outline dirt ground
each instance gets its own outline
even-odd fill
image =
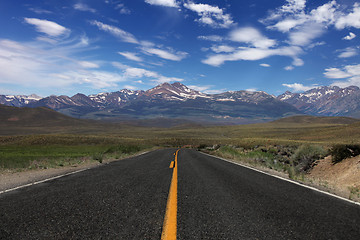
[[[316,165],[307,176],[308,179],[317,185],[318,184],[331,192],[350,199],[360,201],[360,156],[355,157],[346,159],[341,162],[336,164],[332,164],[331,160],[331,156],[324,159],[319,160]]]
[[[65,167],[58,168],[40,169],[21,171],[8,171],[0,172],[0,192],[9,189],[24,185],[33,183],[39,181],[53,177],[61,175],[80,170],[98,166],[101,163],[92,161],[93,162],[87,162],[80,165],[76,165]]]

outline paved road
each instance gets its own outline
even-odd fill
[[[178,154],[177,221],[177,239],[360,239],[360,207],[333,197],[211,157],[204,155],[193,150],[181,149]],[[0,195],[0,239],[160,239],[173,170],[168,167],[174,158],[175,149],[167,149],[152,152],[129,159],[120,161],[30,187],[24,188]]]

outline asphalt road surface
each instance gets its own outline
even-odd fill
[[[230,163],[187,149],[181,149],[178,154],[177,166],[177,239],[360,239],[360,206]],[[163,225],[174,168],[169,168],[170,162],[174,160],[175,149],[156,150],[136,157],[112,163],[78,173],[9,192],[0,195],[0,239],[161,239]]]

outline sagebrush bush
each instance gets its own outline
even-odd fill
[[[140,146],[134,145],[118,145],[120,146],[115,146],[108,148],[105,152],[106,154],[111,153],[121,153],[128,154],[137,152],[141,150],[142,148]]]
[[[298,171],[308,171],[312,166],[315,161],[326,156],[327,152],[322,146],[316,145],[301,145],[294,153],[291,158],[293,162],[294,165]]]
[[[359,155],[360,155],[360,145],[351,145],[340,144],[333,146],[330,151],[331,157],[332,155],[332,160],[333,164],[335,164],[347,158],[352,157]]]

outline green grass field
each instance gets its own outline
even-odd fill
[[[294,149],[298,146],[305,144],[315,144],[329,147],[335,144],[360,144],[360,123],[353,120],[336,118],[295,117],[297,118],[268,123],[231,126],[192,126],[168,128],[139,127],[135,126],[116,124],[91,122],[87,121],[85,125],[64,125],[60,128],[56,126],[46,126],[28,127],[11,123],[6,126],[2,125],[0,129],[0,163],[1,169],[16,168],[49,167],[60,166],[80,161],[85,158],[100,161],[105,157],[118,157],[122,154],[108,149],[122,148],[119,146],[136,146],[140,148],[131,150],[135,152],[145,148],[157,147],[206,146],[221,145],[234,146],[238,148],[253,149],[260,146],[266,147],[273,146],[289,147]],[[47,132],[43,134],[45,127]]]

